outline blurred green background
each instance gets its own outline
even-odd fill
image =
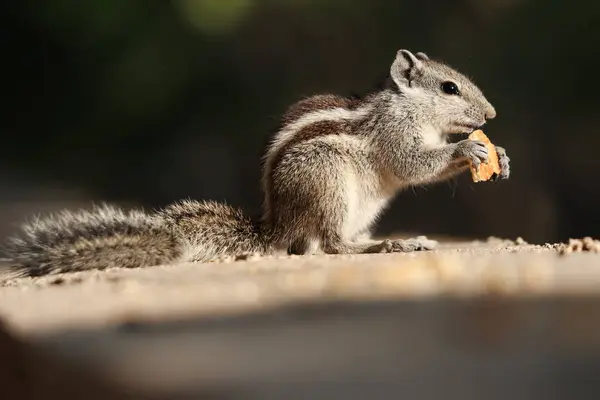
[[[600,169],[597,73],[599,69],[600,3],[592,1],[524,0],[394,0],[61,0],[45,1],[24,0],[3,2],[1,17],[4,30],[2,148],[0,179],[0,214],[3,234],[27,214],[65,207],[77,207],[103,200],[129,206],[158,207],[184,197],[222,200],[255,212],[260,208],[260,158],[281,114],[292,101],[321,91],[348,94],[367,91],[386,74],[398,48],[422,51],[446,61],[475,79],[498,111],[498,116],[485,130],[494,143],[505,147],[512,161],[512,177],[508,182],[473,184],[467,174],[452,182],[402,192],[379,224],[379,233],[404,232],[472,237],[503,236],[541,242],[585,235],[600,236],[599,186],[597,174]]]

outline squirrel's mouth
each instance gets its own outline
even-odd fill
[[[467,135],[471,134],[474,130],[482,129],[483,125],[479,124],[456,124],[447,132],[447,134],[460,135]]]
[[[472,126],[458,126],[446,132],[447,135],[458,135],[460,136],[464,135],[468,135],[479,128],[479,126],[476,127]]]

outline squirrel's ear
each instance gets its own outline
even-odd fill
[[[416,58],[420,60],[425,61],[430,60],[430,58],[426,54],[422,52],[419,52],[415,54]]]
[[[411,85],[411,81],[415,76],[419,75],[423,68],[423,63],[413,54],[410,51],[402,49],[397,52],[397,55],[395,60],[391,67],[390,73],[393,80],[400,87],[408,87]]]

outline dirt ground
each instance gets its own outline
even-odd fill
[[[302,301],[324,301],[344,299],[384,299],[419,298],[435,296],[475,296],[485,294],[527,295],[531,294],[600,293],[600,255],[597,250],[573,247],[575,251],[567,255],[559,255],[558,245],[530,245],[519,239],[515,241],[492,238],[481,242],[445,243],[436,251],[401,254],[287,256],[255,257],[218,263],[173,265],[131,270],[123,269],[83,272],[35,278],[12,278],[7,272],[0,276],[0,314],[16,331],[33,335],[71,328],[98,328],[131,321],[157,321],[195,316],[235,313],[272,307]]]
[[[437,251],[396,254],[250,257],[216,263],[171,265],[132,270],[122,269],[83,272],[35,278],[16,278],[5,270],[0,277],[0,317],[10,333],[0,345],[0,354],[8,375],[0,390],[11,398],[81,398],[87,387],[102,398],[187,399],[191,398],[290,399],[316,398],[337,399],[389,398],[456,399],[596,398],[600,391],[596,377],[600,362],[600,319],[596,318],[600,300],[600,257],[598,242],[587,240],[563,244],[530,245],[521,240],[490,239],[482,242],[445,242]],[[81,379],[75,371],[86,372]]]

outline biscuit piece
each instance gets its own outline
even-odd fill
[[[489,181],[495,174],[498,175],[501,173],[498,156],[495,147],[491,142],[488,137],[484,134],[482,130],[477,130],[470,134],[468,138],[471,140],[478,140],[484,142],[487,146],[489,158],[487,163],[481,163],[477,169],[471,163],[470,168],[473,182]]]

